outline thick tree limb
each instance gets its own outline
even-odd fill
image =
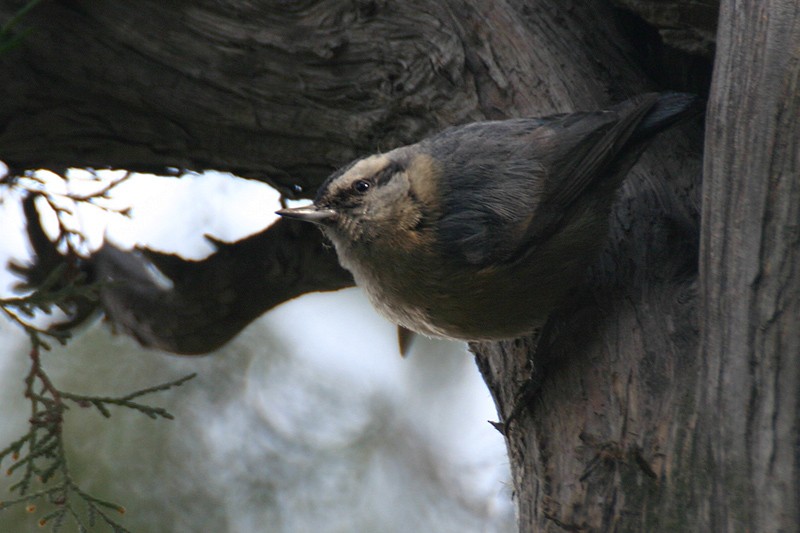
[[[24,26],[32,31],[18,47],[0,56],[0,68],[9,74],[0,88],[0,143],[3,159],[12,169],[90,167],[164,172],[168,169],[224,169],[241,176],[265,180],[294,195],[300,185],[308,196],[331,170],[356,156],[418,140],[442,126],[490,116],[507,116],[593,105],[578,85],[567,91],[552,84],[558,79],[559,63],[546,58],[549,41],[565,26],[545,27],[535,23],[536,6],[520,6],[528,21],[520,26],[517,12],[504,3],[496,5],[472,0],[385,2],[380,0],[228,3],[215,0],[163,2],[151,1],[98,3],[85,1],[44,2],[26,16]],[[669,25],[686,0],[667,8],[663,2],[642,2],[641,13],[671,12],[674,16],[646,17]],[[697,6],[679,21],[683,28],[702,27],[707,34],[712,23]],[[574,44],[589,45],[612,35],[604,27],[595,27],[589,32],[573,32]],[[19,0],[0,5],[0,20],[8,20],[27,2]],[[584,74],[589,78],[604,69],[592,68]],[[541,71],[543,60],[553,71]]]
[[[12,169],[83,167],[108,167],[161,172],[170,167],[182,169],[224,169],[240,176],[268,181],[288,194],[296,194],[298,185],[309,195],[332,169],[361,154],[416,140],[437,127],[479,117],[477,87],[465,63],[470,60],[454,27],[461,13],[453,13],[457,3],[348,1],[231,3],[211,0],[166,2],[153,0],[133,3],[47,2],[28,14],[24,23],[32,30],[20,47],[0,56],[0,70],[15,73],[0,86],[0,143],[2,156]],[[0,19],[8,20],[24,2],[6,2],[0,9]]]
[[[109,244],[104,245],[93,258],[98,278],[115,284],[101,291],[103,307],[116,325],[139,340],[144,345],[184,354],[206,353],[224,344],[253,320],[278,304],[309,292],[334,290],[354,285],[350,274],[340,267],[332,248],[321,245],[321,234],[316,228],[290,221],[280,221],[266,230],[231,244],[215,241],[217,252],[205,260],[196,262],[184,260],[178,256],[142,250],[134,254],[122,251]],[[172,282],[168,288],[154,283],[151,264]]]
[[[233,243],[212,241],[218,251],[202,261],[189,261],[178,256],[142,249],[123,251],[108,242],[87,260],[79,260],[71,270],[82,269],[88,280],[105,283],[100,292],[102,308],[114,327],[134,337],[146,346],[182,354],[199,354],[211,351],[228,341],[253,320],[278,304],[309,292],[335,290],[353,285],[351,275],[339,266],[333,248],[321,244],[322,235],[315,227],[282,220],[263,231]],[[29,236],[37,261],[27,268],[14,267],[29,285],[37,285],[64,260],[42,230],[33,200],[31,196],[24,201]],[[91,316],[97,303],[81,300],[74,302],[75,312],[69,321],[59,327],[71,327]]]

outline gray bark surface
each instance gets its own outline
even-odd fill
[[[700,275],[701,377],[697,397],[698,428],[693,445],[694,454],[687,468],[705,473],[714,483],[693,482],[693,489],[704,504],[701,515],[713,531],[797,531],[800,524],[800,6],[797,2],[771,0],[764,2],[726,0],[722,6],[717,60],[708,111]]]

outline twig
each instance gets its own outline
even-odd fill
[[[64,414],[71,405],[83,407],[94,406],[105,418],[110,416],[109,407],[113,405],[138,411],[152,418],[172,419],[173,415],[165,409],[133,401],[144,396],[180,386],[196,375],[192,374],[169,382],[148,387],[119,397],[82,395],[60,390],[47,374],[42,361],[42,350],[52,349],[46,339],[54,339],[64,345],[70,337],[69,331],[36,326],[33,322],[38,311],[49,315],[54,306],[66,311],[71,302],[78,300],[97,300],[103,284],[89,282],[75,265],[77,261],[77,242],[83,240],[83,236],[64,222],[62,216],[72,215],[72,210],[54,202],[53,193],[23,185],[30,193],[42,196],[55,212],[59,222],[59,234],[54,245],[65,243],[67,250],[62,264],[51,272],[31,293],[18,297],[0,299],[1,312],[26,332],[30,341],[30,368],[24,379],[24,395],[30,403],[31,411],[27,432],[0,451],[0,462],[10,458],[14,463],[7,468],[6,475],[19,475],[20,479],[10,487],[10,491],[17,494],[17,498],[0,503],[0,511],[14,505],[27,504],[28,512],[36,512],[38,503],[55,507],[39,518],[39,526],[51,525],[51,532],[57,533],[68,518],[82,531],[88,532],[99,520],[116,532],[131,533],[107,513],[109,509],[124,515],[124,507],[85,492],[72,477],[64,445]],[[108,192],[131,175],[127,172],[122,178],[115,180],[99,190],[87,195],[66,194],[61,196],[75,202],[92,202],[97,199],[109,197]],[[10,187],[19,186],[21,179],[4,179],[0,185]],[[45,185],[43,179],[31,174],[21,178]],[[32,490],[34,482],[44,484],[43,488]]]

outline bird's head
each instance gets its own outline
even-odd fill
[[[434,159],[412,146],[395,149],[385,154],[372,155],[355,161],[332,174],[321,186],[313,203],[307,206],[280,210],[278,215],[314,223],[321,226],[337,247],[367,245],[380,241],[385,245],[402,240],[405,233],[419,230],[435,216],[438,204],[436,179],[439,167]]]

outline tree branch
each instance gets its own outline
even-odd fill
[[[121,250],[108,242],[81,264],[88,281],[97,283],[103,309],[109,321],[117,328],[134,337],[145,346],[183,354],[207,353],[227,342],[253,320],[278,304],[309,292],[335,290],[353,285],[352,276],[339,266],[333,249],[322,244],[322,235],[316,228],[295,222],[282,220],[262,232],[233,243],[213,241],[217,251],[203,261],[190,261],[174,255],[139,248],[131,252]],[[44,233],[31,197],[24,200],[28,231],[38,259],[28,267],[15,266],[15,271],[26,277],[27,285],[37,285],[45,272],[58,268],[64,260]],[[79,296],[71,301],[73,313],[68,321],[55,327],[68,330],[91,316],[98,303]]]

